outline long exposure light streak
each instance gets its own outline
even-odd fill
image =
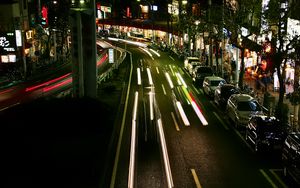
[[[189,126],[190,124],[186,115],[184,111],[180,102],[178,100],[176,103],[177,108],[179,111],[181,117],[183,121],[184,125]]]
[[[128,178],[128,188],[133,188],[134,186],[134,180],[135,162],[135,158],[136,138],[136,119],[137,115],[138,99],[138,92],[135,92],[135,96],[133,112],[132,124],[131,137],[130,157],[129,171]]]

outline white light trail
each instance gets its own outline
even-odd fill
[[[128,186],[129,188],[133,188],[134,186],[134,180],[135,162],[135,157],[136,139],[136,121],[138,101],[138,92],[135,92],[135,97],[133,113],[132,123],[131,140],[130,157],[129,171],[128,178]]]
[[[150,119],[153,120],[154,118],[154,112],[153,108],[154,102],[153,104],[154,100],[153,102],[154,93],[151,91],[150,91],[149,95],[149,99],[150,103],[149,101],[150,109]]]
[[[151,85],[153,85],[153,82],[150,70],[151,69],[147,68],[147,73],[150,86]]]
[[[169,160],[168,156],[167,147],[166,145],[164,133],[162,125],[161,119],[159,119],[157,120],[159,133],[161,142],[163,157],[165,169],[166,174],[167,178],[168,188],[173,188],[174,186],[172,176]]]
[[[186,126],[189,126],[190,124],[186,115],[184,111],[180,102],[178,100],[176,103],[177,108],[179,111],[181,117],[183,121]]]
[[[137,68],[137,75],[138,83],[137,81],[138,85],[141,85],[141,72],[140,68]]]
[[[173,76],[175,76],[175,74],[172,66],[170,64],[169,66]]]
[[[147,44],[141,43],[142,42],[137,42],[129,40],[120,39],[120,41],[122,41],[126,43],[127,43],[141,47],[147,47]]]
[[[152,55],[147,49],[140,47],[139,48],[147,53],[152,59],[153,61],[154,59]]]
[[[208,125],[208,123],[204,116],[203,115],[195,102],[196,101],[191,101],[192,106],[194,110],[201,122],[204,126]]]
[[[182,83],[185,88],[187,88],[187,85],[180,74],[180,73],[177,72],[176,75],[178,79],[179,77],[180,82]]]
[[[108,37],[108,40],[114,41],[118,42],[120,40],[118,38]]]
[[[171,89],[175,88],[174,87],[173,83],[170,77],[169,73],[166,72],[165,74],[168,82],[170,86]]]
[[[159,58],[160,56],[160,54],[154,50],[152,49],[149,50],[151,51],[157,55]]]

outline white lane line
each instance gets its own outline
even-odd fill
[[[275,172],[276,171],[282,171],[282,169],[271,169],[269,170],[272,174],[282,186],[284,188],[288,188],[288,187],[282,180]]]
[[[253,148],[251,146],[244,138],[240,133],[240,132],[235,129],[233,129],[234,131],[241,139],[247,146],[252,152],[254,152]]]
[[[191,169],[192,174],[197,188],[202,188],[202,187],[199,180],[197,175],[195,169]]]
[[[0,112],[10,108],[16,106],[20,104],[20,102],[13,104],[9,106],[5,107],[1,109],[0,108]]]
[[[137,73],[138,85],[141,85],[141,72],[140,68],[137,68]]]
[[[264,171],[263,169],[258,170],[261,172],[261,173],[267,180],[269,182],[273,188],[277,188],[279,187],[275,185],[275,184],[271,179]]]
[[[180,129],[177,122],[173,112],[171,112],[171,114],[173,121],[175,125],[176,130],[179,131],[180,131]]]
[[[175,60],[172,56],[169,56],[174,62]]]
[[[153,85],[153,81],[150,70],[151,69],[147,68],[147,76],[148,74],[149,85]]]
[[[157,74],[159,74],[160,73],[158,67],[156,67]]]
[[[164,95],[167,95],[164,85],[162,83],[162,87]]]
[[[227,130],[229,130],[229,129],[225,123],[224,122],[219,116],[216,112],[213,112],[213,113],[221,123],[223,127]]]

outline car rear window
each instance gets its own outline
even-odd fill
[[[212,80],[210,84],[212,86],[218,86],[222,80]]]
[[[212,74],[213,73],[211,68],[209,67],[199,67],[197,70],[198,73],[207,73]]]
[[[240,111],[261,111],[261,108],[259,104],[255,101],[240,101],[242,102],[238,102],[237,105],[237,109]]]

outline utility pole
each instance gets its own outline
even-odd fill
[[[213,55],[212,51],[213,49],[212,44],[213,46],[212,41],[212,36],[213,30],[212,32],[213,27],[212,29],[211,14],[212,2],[213,1],[209,0],[208,4],[209,2],[209,64],[212,68],[213,66]]]
[[[95,0],[91,0],[87,2],[83,3],[78,0],[71,4],[71,16],[70,14],[72,29],[71,28],[72,36],[72,56],[73,72],[72,76],[73,80],[73,96],[79,98],[83,97],[96,98],[97,96],[97,80],[96,57],[96,31],[95,8]]]

